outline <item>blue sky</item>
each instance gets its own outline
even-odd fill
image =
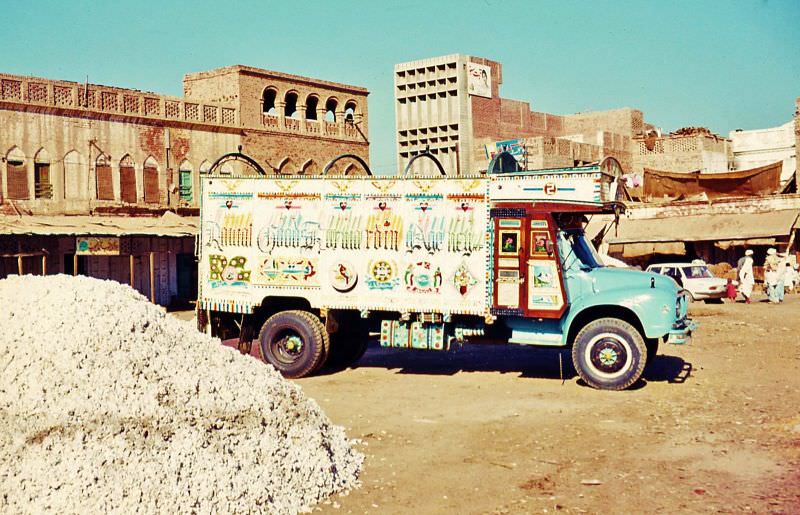
[[[181,95],[183,74],[233,64],[248,65],[368,87],[372,168],[381,173],[394,172],[395,150],[392,75],[394,63],[453,53],[483,56],[504,63],[502,96],[531,102],[531,109],[559,114],[624,107],[641,108],[647,121],[668,130],[691,125],[705,126],[723,135],[736,128],[754,129],[779,125],[793,119],[794,99],[800,95],[800,0],[684,1],[503,1],[490,0],[378,2],[334,1],[199,1],[180,3],[165,1],[40,1],[0,0],[0,12],[6,22],[0,34],[0,72],[82,81],[88,76],[91,82]]]

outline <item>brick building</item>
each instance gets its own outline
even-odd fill
[[[428,148],[443,164],[448,174],[464,174],[485,171],[490,159],[492,148],[498,141],[515,140],[524,148],[527,168],[538,168],[572,166],[598,160],[605,156],[617,157],[625,171],[632,169],[631,140],[652,127],[644,123],[642,111],[626,108],[606,111],[561,115],[532,111],[528,102],[502,98],[499,93],[503,78],[501,63],[482,58],[455,54],[446,56],[396,64],[394,71],[398,164],[398,171],[402,172],[411,158]],[[431,165],[420,163],[423,172],[432,172]]]
[[[640,173],[646,168],[675,172],[689,172],[693,171],[710,172],[727,172],[733,166],[733,153],[731,140],[715,134],[704,128],[687,127],[665,135],[651,133],[633,138],[632,143],[632,171]]]
[[[129,89],[13,75],[0,74],[0,278],[12,273],[80,273],[130,283],[162,305],[192,295],[193,251],[199,179],[221,155],[241,150],[256,159],[267,172],[291,174],[319,173],[328,162],[342,154],[354,154],[368,163],[367,90],[359,87],[242,66],[233,66],[184,76],[184,97],[172,97]],[[339,161],[333,172],[361,171],[354,159]],[[221,166],[220,174],[246,173],[233,162]]]

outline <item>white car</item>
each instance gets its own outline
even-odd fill
[[[727,280],[715,277],[704,262],[694,262],[690,263],[668,263],[654,264],[647,267],[646,271],[669,276],[680,286],[689,292],[692,300],[722,299],[726,294]]]

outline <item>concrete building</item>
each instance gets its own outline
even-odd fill
[[[635,109],[625,108],[606,111],[561,115],[532,111],[529,102],[501,98],[500,91],[503,77],[501,64],[484,58],[454,54],[445,56],[397,64],[394,71],[398,166],[398,173],[402,172],[411,158],[428,148],[442,162],[447,173],[454,175],[484,172],[495,148],[510,144],[518,147],[520,159],[525,158],[527,167],[536,168],[572,166],[611,155],[618,159],[626,171],[632,167],[630,139],[642,135],[650,126],[644,123],[642,112]],[[416,173],[434,173],[433,165],[418,160],[420,168]]]
[[[194,251],[199,177],[221,156],[238,150],[254,157],[267,172],[292,174],[319,173],[328,162],[342,154],[354,154],[368,163],[367,90],[359,87],[242,66],[233,66],[185,76],[183,97],[172,97],[129,89],[13,75],[0,74],[0,278],[12,273],[78,273],[129,282],[160,304],[193,298]],[[333,172],[361,171],[357,161],[339,160]],[[222,166],[219,173],[244,173],[234,160]]]
[[[796,143],[795,121],[793,120],[778,127],[752,130],[744,130],[740,129],[730,132],[729,137],[731,141],[733,154],[733,165],[736,170],[743,170],[755,168],[777,162],[782,162],[781,184],[793,179],[796,169]]]

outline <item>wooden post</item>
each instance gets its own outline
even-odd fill
[[[47,275],[47,256],[48,255],[44,254],[42,256],[42,274],[43,276]]]
[[[130,283],[130,286],[135,289],[134,274],[134,257],[131,253],[129,256]]]
[[[73,276],[77,276],[78,272],[78,256],[76,252],[74,255],[73,253]]]
[[[154,287],[155,289],[154,266],[154,257],[155,253],[151,251],[149,254],[150,281],[150,286],[151,302],[155,304],[155,292]]]
[[[23,259],[22,255],[18,255],[17,257],[18,265],[18,275],[23,275]]]

